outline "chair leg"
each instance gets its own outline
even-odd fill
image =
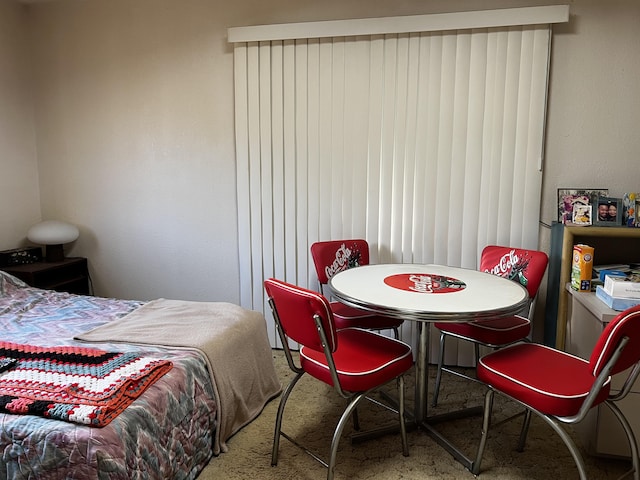
[[[356,395],[349,403],[339,420],[333,435],[328,466],[327,480],[333,480],[337,454],[340,439],[345,426],[349,418],[355,410],[360,402],[366,397],[366,393],[362,393]]]
[[[345,426],[348,420],[349,416],[356,414],[359,403],[366,397],[369,392],[365,392],[357,395],[352,398],[339,420],[333,435],[328,465],[327,480],[333,480],[339,443]],[[397,379],[398,397],[398,410],[403,453],[404,457],[409,455],[408,444],[404,414],[404,377],[400,375]]]
[[[531,419],[531,415],[532,413],[530,409],[525,409],[525,416],[522,427],[517,447],[517,452],[523,452],[525,445]]]
[[[444,359],[445,341],[446,336],[444,332],[440,332],[438,361],[436,377],[433,395],[431,404],[433,407],[437,406],[438,399],[439,395],[439,391],[442,377],[442,372]]]
[[[629,443],[631,455],[634,478],[634,480],[640,480],[639,453],[635,435],[627,419],[618,407],[611,401],[604,402],[615,415],[624,429]]]
[[[353,411],[353,416],[352,414],[353,420],[353,427],[355,431],[359,431],[360,429],[359,417],[357,408],[356,407]]]
[[[583,480],[587,480],[586,469],[581,455],[577,447],[565,429],[561,427],[557,421],[553,417],[536,412],[543,419],[557,432],[569,450],[573,458],[579,473],[580,479]]]
[[[476,457],[471,466],[471,473],[477,476],[479,474],[481,462],[484,451],[485,448],[491,421],[492,410],[494,394],[494,389],[489,388],[485,396],[483,420],[481,437],[477,452]]]
[[[400,339],[399,328],[400,327],[395,327],[394,329],[393,327],[393,331],[394,337],[397,341],[398,340]]]
[[[581,454],[570,436],[554,417],[546,415],[531,409],[526,409],[525,420],[521,433],[520,442],[524,443],[524,439],[530,422],[530,416],[532,412],[536,413],[551,426],[560,437],[570,451],[576,465],[581,480],[587,480],[586,469]],[[471,472],[475,475],[479,475],[480,466],[482,457],[486,443],[486,439],[490,423],[490,419],[494,393],[493,389],[489,388],[486,394],[485,399],[482,436],[480,442],[476,458],[472,463]],[[624,424],[628,425],[626,419],[620,422]],[[636,476],[635,480],[640,480]],[[614,410],[618,407],[614,406]],[[637,446],[635,451],[637,452]]]
[[[397,379],[398,397],[398,411],[399,417],[401,438],[403,453],[404,457],[409,456],[409,452],[408,445],[406,428],[404,415],[405,407],[405,400],[404,377],[400,375]]]
[[[279,442],[281,434],[281,429],[285,405],[291,392],[296,384],[304,374],[304,372],[299,372],[293,379],[286,388],[282,394],[277,412],[274,435],[274,440],[272,450],[272,456],[271,465],[276,467],[278,459]]]

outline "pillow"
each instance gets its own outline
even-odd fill
[[[26,283],[14,276],[4,271],[0,270],[0,296],[4,296],[6,292],[6,286],[10,285],[21,288],[28,287]]]

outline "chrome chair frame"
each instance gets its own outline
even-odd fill
[[[460,339],[466,341],[470,341],[470,338],[454,333],[441,331],[439,337],[439,347],[437,369],[431,404],[433,407],[437,406],[439,396],[442,377],[442,372],[446,372],[475,382],[482,383],[474,377],[457,370],[444,364],[445,344],[447,336]],[[474,352],[475,364],[477,365],[480,358],[480,347],[484,347],[494,349],[505,347],[521,341],[530,341],[529,337],[522,339],[518,339],[513,342],[506,344],[493,344],[482,342],[476,339],[472,341],[474,348]],[[535,299],[530,299],[527,309],[528,311],[527,319],[531,322],[533,318],[533,312],[535,303]]]
[[[517,450],[522,451],[524,447],[532,413],[536,413],[541,418],[557,433],[566,445],[574,460],[581,480],[588,480],[584,461],[575,443],[561,424],[573,424],[582,421],[592,407],[601,389],[610,379],[611,372],[629,340],[629,337],[623,337],[609,360],[603,368],[593,384],[589,393],[577,414],[569,417],[562,417],[543,413],[531,407],[525,403],[502,392],[497,392],[503,396],[523,406],[526,410],[525,420],[522,427]],[[632,465],[632,470],[621,477],[625,477],[630,473],[634,473],[634,480],[640,480],[639,452],[635,435],[628,421],[615,402],[624,399],[631,389],[640,372],[640,360],[631,369],[620,392],[614,395],[610,395],[603,403],[613,412],[623,428],[630,446]],[[470,471],[475,475],[479,475],[482,457],[485,449],[490,426],[494,394],[497,390],[490,386],[485,397],[481,439],[479,445],[476,457],[472,464]]]
[[[282,424],[286,403],[295,386],[305,373],[303,369],[295,363],[286,335],[283,330],[273,299],[268,299],[275,320],[277,329],[289,367],[296,375],[284,390],[279,403],[276,419],[272,452],[271,466],[276,466],[278,461],[279,444],[280,436],[285,438],[304,451],[328,469],[327,480],[333,480],[335,472],[337,453],[340,439],[350,416],[354,414],[354,425],[357,429],[355,417],[359,403],[380,386],[374,388],[367,391],[350,394],[341,388],[332,354],[322,322],[318,314],[314,315],[314,319],[328,363],[334,388],[341,397],[347,399],[348,403],[337,424],[333,434],[328,461],[323,460],[320,456],[306,448],[289,435],[282,431]],[[404,418],[405,413],[404,404],[404,377],[401,375],[396,378],[398,399],[398,412],[403,455],[409,456],[408,443]]]
[[[436,376],[432,397],[431,406],[437,406],[439,396],[442,377],[442,372],[446,372],[472,381],[479,382],[476,378],[456,369],[444,365],[445,345],[446,337],[449,336],[474,343],[474,350],[475,364],[477,365],[480,355],[480,347],[486,347],[494,350],[508,346],[521,341],[530,341],[529,337],[514,339],[512,342],[506,343],[495,344],[483,342],[476,338],[471,338],[448,331],[440,330],[438,360]],[[530,324],[533,320],[536,301],[540,284],[538,284],[535,294],[530,297],[526,309],[521,317],[527,319]],[[507,250],[515,249],[515,247],[492,245],[488,245],[483,250],[481,257],[481,262],[485,252],[491,248],[499,248]],[[547,256],[540,280],[541,281],[548,264],[548,258]],[[517,250],[528,250],[535,253],[539,256],[541,252],[527,249],[516,249]]]

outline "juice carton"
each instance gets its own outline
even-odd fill
[[[591,285],[594,249],[594,248],[590,246],[582,244],[574,245],[573,251],[571,275],[571,286],[574,290],[581,291],[591,291]]]

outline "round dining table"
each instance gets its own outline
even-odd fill
[[[416,322],[418,333],[418,342],[416,354],[416,375],[414,421],[426,430],[459,461],[469,468],[472,461],[432,427],[436,423],[427,413],[429,340],[430,324],[434,322],[464,322],[509,316],[520,312],[528,305],[529,299],[527,290],[517,282],[495,275],[471,269],[432,264],[373,264],[348,269],[334,275],[329,282],[331,293],[336,299],[348,305],[376,313]]]

